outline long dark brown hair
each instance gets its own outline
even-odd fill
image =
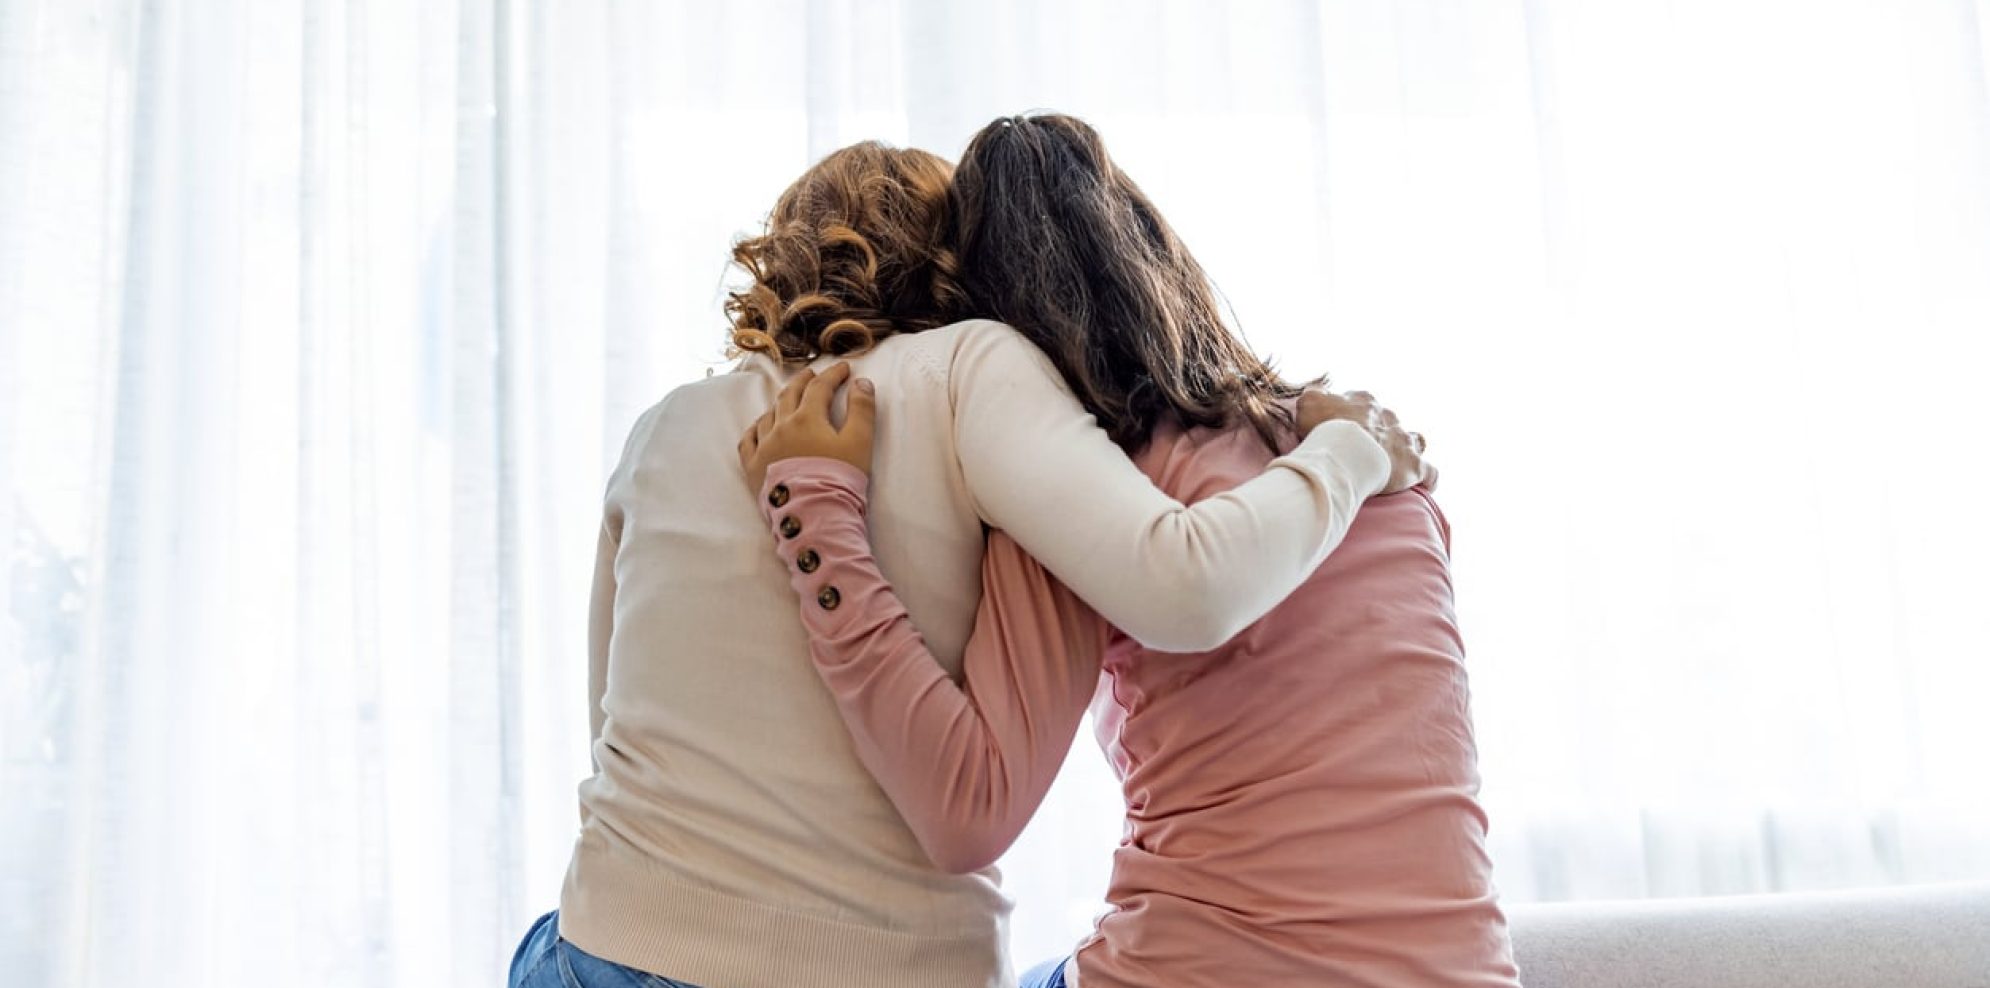
[[[780,196],[761,233],[735,244],[732,259],[752,280],[743,290],[731,293],[724,307],[732,323],[731,340],[733,352],[762,352],[786,363],[806,363],[820,356],[861,353],[892,333],[915,332],[956,321],[964,301],[954,254],[944,241],[949,231],[951,165],[926,151],[862,142],[834,151],[808,170]]]
[[[1086,408],[1117,443],[1132,451],[1144,446],[1163,420],[1188,428],[1248,422],[1274,451],[1293,425],[1287,399],[1300,393],[1228,329],[1206,274],[1144,193],[1113,163],[1095,129],[1070,115],[1041,114],[998,119],[976,134],[955,169],[952,186],[957,247],[971,314],[1010,323],[1047,354]]]

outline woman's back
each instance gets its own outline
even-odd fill
[[[854,754],[834,706],[806,661],[807,636],[795,616],[787,573],[767,549],[765,526],[742,488],[734,443],[771,403],[785,376],[771,360],[755,357],[733,372],[679,388],[640,418],[607,491],[609,517],[620,521],[601,725],[594,747],[598,773],[580,788],[583,823],[561,905],[561,933],[586,951],[691,983],[747,981],[782,981],[777,972],[836,968],[832,955],[868,951],[881,971],[900,964],[946,983],[981,984],[997,976],[1005,901],[987,875],[951,876],[935,870]],[[956,669],[978,597],[982,533],[953,456],[946,371],[965,328],[961,325],[887,339],[854,363],[877,386],[887,425],[878,432],[877,554],[928,632],[936,658]]]
[[[1108,896],[1115,910],[1079,955],[1086,988],[1167,983],[1183,985],[1336,983],[1385,986],[1511,986],[1517,983],[1487,860],[1462,647],[1452,608],[1446,523],[1428,493],[1417,489],[1367,501],[1340,546],[1288,599],[1229,643],[1206,654],[1164,654],[1115,635],[1094,713],[1100,741],[1123,779],[1129,821]],[[1251,429],[1162,431],[1136,461],[1164,490],[1189,503],[1229,490],[1272,457]]]

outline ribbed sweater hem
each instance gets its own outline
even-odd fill
[[[562,892],[558,933],[588,954],[702,988],[798,988],[859,983],[869,988],[1005,988],[1015,982],[1003,955],[1003,922],[992,918],[987,934],[930,936],[823,918],[681,882],[625,861],[586,863],[584,850],[577,852]]]

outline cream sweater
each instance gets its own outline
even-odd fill
[[[608,488],[594,593],[590,672],[596,774],[580,785],[581,824],[561,902],[560,933],[588,953],[705,988],[766,988],[857,983],[884,988],[994,988],[1014,983],[1005,958],[1006,901],[993,870],[951,876],[929,862],[909,828],[859,760],[832,697],[815,673],[791,588],[736,461],[737,436],[768,407],[788,372],[757,356],[732,373],[679,388],[639,418]],[[1097,428],[1038,349],[1004,325],[979,320],[889,340],[854,361],[858,374],[877,382],[879,418],[869,517],[876,556],[937,661],[957,677],[978,602],[985,526],[1003,529],[1114,626],[1152,648],[1191,652],[1215,647],[1264,614],[1311,574],[1389,472],[1385,452],[1352,423],[1327,423],[1258,478],[1187,509],[1165,495]]]

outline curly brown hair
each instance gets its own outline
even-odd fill
[[[760,234],[740,240],[733,249],[733,261],[753,279],[745,290],[730,293],[724,308],[732,324],[732,352],[763,352],[784,363],[806,363],[822,356],[860,353],[894,333],[921,331],[956,321],[965,301],[956,255],[945,241],[950,224],[949,186],[953,167],[944,159],[918,149],[898,149],[873,141],[842,148],[817,163],[781,195]]]

